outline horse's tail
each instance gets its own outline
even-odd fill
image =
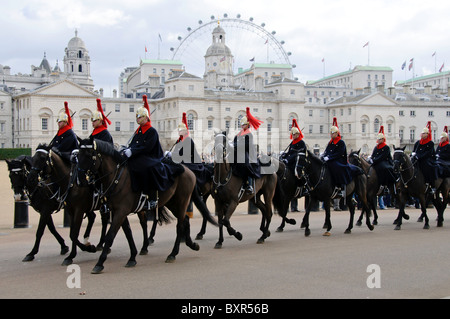
[[[191,197],[195,205],[202,215],[207,221],[216,226],[218,226],[218,225],[217,221],[213,218],[210,212],[205,203],[200,195],[197,184],[195,186]]]
[[[162,208],[158,208],[158,219],[157,221],[159,225],[166,224],[170,224],[173,219],[170,214],[169,214],[165,208],[166,207],[160,207]]]
[[[273,204],[275,209],[278,213],[282,211],[283,201],[284,197],[284,192],[281,186],[281,182],[279,177],[277,177],[278,180],[276,184],[275,191],[272,201]]]

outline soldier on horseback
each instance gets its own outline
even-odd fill
[[[262,122],[253,116],[250,111],[248,106],[246,109],[246,116],[242,117],[240,122],[242,130],[235,136],[233,141],[234,151],[234,157],[233,166],[234,172],[246,182],[246,191],[249,195],[254,193],[254,179],[261,178],[260,165],[258,161],[257,152],[256,148],[253,142],[253,137],[250,128],[257,130]]]
[[[392,157],[389,146],[386,143],[386,138],[384,132],[384,128],[382,125],[377,136],[377,144],[373,150],[372,155],[368,157],[368,162],[372,165],[376,172],[378,180],[379,186],[387,186],[391,185],[395,183],[397,179],[394,173],[394,165]]]
[[[295,169],[298,152],[306,152],[306,145],[303,139],[304,136],[299,127],[296,119],[293,119],[292,126],[290,134],[290,137],[292,140],[287,149],[287,152],[285,152],[281,155],[281,159],[285,163],[287,168],[291,170],[294,175],[296,175]]]
[[[136,192],[142,192],[150,197],[148,208],[150,210],[157,207],[157,191],[166,191],[173,183],[175,177],[184,172],[184,168],[180,165],[174,164],[162,163],[163,153],[158,134],[156,130],[151,124],[149,107],[146,94],[143,97],[144,105],[136,111],[136,120],[139,126],[133,136],[131,141],[125,149],[121,152],[127,160],[132,182],[132,189]]]
[[[91,140],[96,139],[102,140],[106,142],[113,143],[113,139],[107,128],[108,124],[110,125],[111,121],[107,118],[103,112],[103,110],[100,99],[97,99],[97,110],[95,110],[91,119],[93,128],[93,131],[89,137]]]
[[[449,142],[448,129],[446,125],[440,137],[440,142],[436,149],[436,162],[438,166],[438,176],[442,178],[446,178],[450,177],[450,146]]]
[[[65,110],[59,114],[57,121],[59,129],[57,133],[53,139],[50,143],[50,146],[55,148],[59,150],[65,159],[69,158],[71,152],[78,148],[78,141],[76,136],[73,130],[73,123],[68,106],[68,102],[64,102]]]
[[[435,154],[434,143],[432,140],[431,127],[431,123],[432,122],[428,121],[427,125],[422,131],[421,135],[421,139],[415,143],[411,157],[413,164],[417,163],[419,168],[422,172],[424,176],[427,187],[431,194],[435,194],[435,181],[437,178],[437,168],[435,160]]]
[[[331,139],[328,144],[321,158],[328,166],[335,187],[334,196],[331,198],[345,197],[345,187],[352,179],[352,171],[353,167],[356,169],[356,165],[351,167],[347,160],[347,155],[346,144],[341,138],[340,132],[338,126],[336,116],[333,119],[333,124],[330,129],[330,135]]]

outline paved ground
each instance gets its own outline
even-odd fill
[[[412,219],[405,221],[402,230],[396,232],[392,223],[396,216],[395,210],[380,211],[379,225],[371,233],[366,226],[355,227],[350,235],[343,234],[348,222],[348,212],[332,212],[333,229],[330,237],[322,237],[323,211],[311,214],[311,237],[305,237],[299,225],[304,213],[290,213],[290,217],[297,219],[297,226],[288,225],[283,233],[274,232],[280,222],[279,216],[275,214],[271,226],[272,234],[262,246],[255,243],[261,234],[259,230],[260,215],[247,215],[245,206],[240,205],[231,220],[233,226],[243,234],[243,240],[239,241],[226,235],[223,249],[213,249],[219,233],[216,227],[209,225],[204,239],[198,242],[201,247],[199,251],[192,251],[183,244],[174,264],[165,264],[165,259],[172,249],[175,234],[174,223],[158,228],[156,240],[147,256],[138,256],[136,268],[124,268],[129,252],[126,241],[122,233],[117,236],[113,249],[106,262],[104,273],[97,275],[90,274],[99,255],[79,251],[72,268],[60,265],[64,257],[59,255],[59,246],[47,229],[44,235],[40,250],[34,261],[26,263],[20,260],[32,249],[38,216],[30,207],[30,228],[13,228],[14,206],[6,166],[0,161],[0,172],[2,209],[0,215],[0,298],[60,298],[67,299],[120,298],[179,299],[193,302],[205,299],[272,299],[327,298],[366,299],[417,298],[445,298],[450,295],[450,233],[448,223],[441,228],[436,228],[436,212],[430,208],[431,230],[422,229],[423,224],[416,222],[420,211],[413,208],[407,209]],[[69,229],[63,227],[62,212],[54,215],[58,230],[69,244]],[[130,217],[136,243],[139,248],[142,236],[136,215]],[[190,226],[194,235],[200,228],[201,220],[196,212]],[[92,243],[97,243],[99,236],[99,220],[93,230]]]

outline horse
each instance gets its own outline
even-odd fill
[[[284,162],[279,161],[279,167],[277,173],[277,182],[276,189],[274,194],[273,201],[274,206],[282,220],[280,225],[276,231],[279,232],[283,232],[286,223],[293,225],[297,224],[296,223],[295,219],[287,218],[287,214],[291,200],[303,196],[303,187],[299,185],[299,180],[292,171],[288,169]]]
[[[262,211],[262,218],[260,228],[263,234],[256,242],[261,245],[270,235],[269,227],[272,216],[272,199],[274,195],[277,181],[277,177],[275,172],[264,175],[260,178],[255,180],[254,194],[248,194],[241,189],[244,179],[233,174],[232,166],[227,159],[229,152],[227,151],[229,143],[225,133],[220,133],[215,136],[215,154],[213,184],[214,200],[219,223],[219,239],[215,246],[217,249],[222,247],[224,239],[223,236],[223,225],[227,228],[228,233],[240,241],[243,237],[241,233],[232,228],[230,223],[230,219],[238,204],[254,198],[256,206]],[[264,198],[264,203],[260,197],[262,194]]]
[[[404,151],[406,147],[400,148],[396,148],[394,145],[394,170],[400,177],[400,188],[397,192],[398,196],[399,213],[397,218],[394,222],[396,225],[395,230],[401,230],[402,219],[405,215],[404,207],[409,196],[415,197],[419,199],[421,210],[421,217],[426,219],[423,229],[429,229],[429,219],[427,215],[426,208],[428,197],[424,175],[418,167],[417,165],[413,164]],[[441,225],[443,218],[442,214],[443,210],[438,209],[440,205],[433,196],[433,203],[437,210],[438,214],[438,225]]]
[[[38,253],[41,239],[45,230],[46,225],[60,245],[61,249],[59,254],[64,255],[69,251],[69,248],[60,234],[56,230],[52,217],[52,213],[58,210],[59,203],[54,199],[51,198],[52,195],[49,189],[44,187],[37,187],[34,192],[29,193],[27,185],[27,177],[31,168],[31,156],[25,156],[23,155],[11,160],[6,160],[9,172],[9,176],[14,193],[15,200],[19,200],[29,199],[29,202],[33,209],[40,214],[38,226],[36,233],[36,239],[32,249],[24,258],[22,261],[27,262],[34,260],[36,254]]]
[[[439,178],[435,181],[436,193],[435,199],[436,201],[438,211],[438,216],[441,216],[441,219],[438,218],[437,225],[437,227],[442,227],[444,219],[443,216],[446,207],[449,202],[450,182],[450,177],[437,177]],[[440,193],[442,196],[442,202],[439,196]]]
[[[79,187],[76,182],[77,176],[77,170],[63,158],[62,154],[56,149],[45,144],[41,144],[37,146],[36,152],[32,158],[32,166],[27,178],[27,182],[30,190],[32,192],[40,187],[45,188],[51,195],[58,205],[58,209],[65,208],[70,218],[70,238],[72,242],[72,248],[70,254],[64,260],[62,265],[71,265],[77,253],[77,246],[83,251],[94,253],[98,250],[95,245],[91,245],[87,240],[85,234],[85,243],[81,243],[78,238],[84,214],[86,213],[90,219],[86,230],[90,232],[95,216],[94,211],[100,208],[99,202],[94,196],[94,192],[92,188]],[[102,234],[98,248],[103,242],[108,220],[102,217]]]
[[[330,216],[330,205],[334,188],[328,166],[321,159],[314,155],[311,151],[307,150],[306,152],[299,152],[297,158],[297,166],[301,173],[299,175],[304,177],[306,182],[306,186],[309,191],[311,198],[306,208],[306,212],[301,225],[305,228],[305,236],[309,236],[311,232],[309,228],[309,216],[313,200],[323,201],[326,215],[325,218],[325,226],[327,229],[323,236],[331,236],[330,230],[332,228]],[[350,221],[345,233],[350,234],[353,227],[353,221],[355,208],[352,197],[355,192],[361,200],[363,212],[366,212],[366,224],[371,232],[374,228],[370,221],[370,210],[367,201],[366,189],[367,187],[367,177],[362,171],[360,175],[355,176],[352,180],[346,187],[346,200],[350,213]]]
[[[362,168],[367,176],[367,201],[371,210],[372,210],[374,214],[374,218],[372,224],[377,226],[378,222],[378,215],[376,210],[377,204],[377,196],[380,195],[380,185],[378,181],[378,177],[375,169],[365,159],[360,156],[360,150],[356,151],[353,151],[349,154],[348,159],[349,163]],[[390,194],[395,195],[394,185],[389,185],[389,190]],[[363,211],[356,223],[360,227],[363,216]]]
[[[81,141],[78,157],[79,167],[90,181],[95,176],[100,176],[99,179],[105,191],[103,195],[107,198],[108,204],[112,212],[112,222],[105,238],[105,245],[97,263],[90,273],[97,274],[103,271],[108,252],[121,225],[126,222],[128,215],[145,209],[145,195],[132,191],[131,184],[131,175],[121,155],[111,144],[98,140],[92,141],[88,139]],[[165,262],[174,262],[179,250],[180,241],[184,236],[186,245],[193,250],[199,250],[199,245],[191,240],[189,218],[185,218],[188,204],[196,182],[195,174],[184,166],[184,172],[174,178],[174,182],[170,188],[165,191],[159,193],[158,208],[166,206],[177,219],[176,238],[173,249]],[[130,229],[128,240],[131,253],[127,266],[132,266],[136,265],[135,257],[137,253]],[[218,225],[212,217],[208,216],[211,223]],[[201,211],[205,217],[207,212]],[[162,214],[166,210],[159,210]]]

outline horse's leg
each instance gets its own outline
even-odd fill
[[[115,211],[113,214],[112,222],[110,227],[105,237],[105,243],[101,254],[97,263],[91,272],[93,274],[97,274],[101,273],[104,268],[103,265],[107,258],[107,256],[119,229],[127,217],[125,212],[121,212]]]
[[[331,235],[330,231],[332,227],[331,222],[330,213],[330,209],[331,203],[329,200],[325,200],[327,201],[324,201],[325,215],[325,224],[327,227],[327,229],[323,236],[329,236]]]
[[[423,194],[420,195],[419,199],[421,210],[421,218],[422,216],[425,220],[425,223],[423,229],[428,229],[430,228],[429,223],[429,219],[427,215],[426,208],[427,203],[426,198],[427,197]]]
[[[96,214],[92,211],[86,214],[88,221],[88,222],[84,235],[83,234],[84,242],[88,246],[90,234],[94,223],[95,222]]]
[[[133,267],[137,264],[136,260],[137,250],[132,234],[132,231],[127,217],[125,217],[124,221],[122,224],[122,230],[123,230],[129,245],[130,251],[130,257],[125,267]],[[145,232],[145,237],[147,234],[147,232]]]
[[[238,204],[237,202],[232,201],[227,207],[227,209],[224,217],[222,221],[223,225],[227,228],[227,231],[229,235],[233,236],[240,241],[241,239],[242,241],[242,234],[234,229],[235,228],[231,227],[230,219]]]
[[[49,230],[54,236],[57,240],[61,247],[60,255],[64,255],[69,251],[69,247],[66,245],[64,240],[60,234],[57,231],[52,218],[51,213],[48,217],[47,222],[47,226]]]
[[[198,244],[192,241],[192,239],[190,233],[190,219],[187,215],[184,220],[184,232],[185,242],[187,246],[193,250],[198,251],[200,248]]]
[[[26,262],[34,260],[34,256],[38,253],[41,239],[45,230],[46,225],[47,226],[49,218],[51,218],[51,213],[49,212],[42,212],[40,215],[39,222],[35,237],[35,242],[33,247],[31,251],[26,255],[22,261]]]
[[[151,230],[148,238],[149,242],[149,245],[152,245],[154,242],[154,237],[155,235],[158,222],[156,219],[156,217],[155,215],[153,222]]]
[[[100,240],[97,246],[96,245],[97,251],[101,251],[103,247],[105,241],[105,237],[109,220],[110,220],[110,215],[111,213],[109,209],[108,209],[104,212],[100,211],[101,220],[102,224]]]
[[[306,237],[310,236],[311,232],[309,228],[309,217],[311,208],[313,201],[309,196],[309,198],[307,201],[305,197],[305,214],[304,216],[301,224],[302,228],[305,228],[305,237]]]
[[[262,214],[262,218],[260,228],[263,234],[262,235],[258,240],[257,243],[259,244],[264,243],[265,239],[269,237],[270,233],[269,228],[272,216],[271,205],[270,200],[268,200],[265,196],[265,200],[268,204],[269,205],[264,204],[260,199],[260,198],[257,199],[256,206],[261,210]]]
[[[139,254],[141,255],[145,255],[148,254],[148,248],[149,244],[148,233],[147,218],[145,210],[140,212],[138,212],[138,215],[140,223],[143,233],[143,244]]]
[[[184,225],[185,219],[189,218],[185,215],[184,211],[182,215],[177,217],[176,234],[176,239],[172,251],[166,259],[166,263],[171,263],[175,261],[176,257],[177,254],[178,256],[180,243],[184,235],[185,223]]]
[[[203,235],[206,233],[207,219],[205,218],[203,218],[202,223],[201,229],[199,233],[196,236],[196,240],[200,240],[203,239]]]
[[[398,193],[397,200],[397,201],[399,208],[399,212],[397,217],[394,222],[395,226],[396,224],[395,230],[399,230],[401,229],[402,221],[402,217],[403,219],[405,215],[408,216],[405,214],[406,196],[404,193]],[[409,220],[409,215],[408,218]]]
[[[344,233],[346,234],[350,234],[353,227],[353,223],[355,211],[355,207],[352,200],[352,196],[351,195],[346,197],[346,201],[350,214],[350,218],[348,226]],[[364,207],[362,210],[362,214],[364,211]]]
[[[303,218],[302,221],[300,228],[305,228],[305,225],[307,222],[309,226],[309,212],[307,217],[306,214],[306,212]],[[309,196],[305,196],[305,211],[305,213],[307,208],[311,202],[311,197]],[[308,218],[308,221],[306,221],[306,218]]]

